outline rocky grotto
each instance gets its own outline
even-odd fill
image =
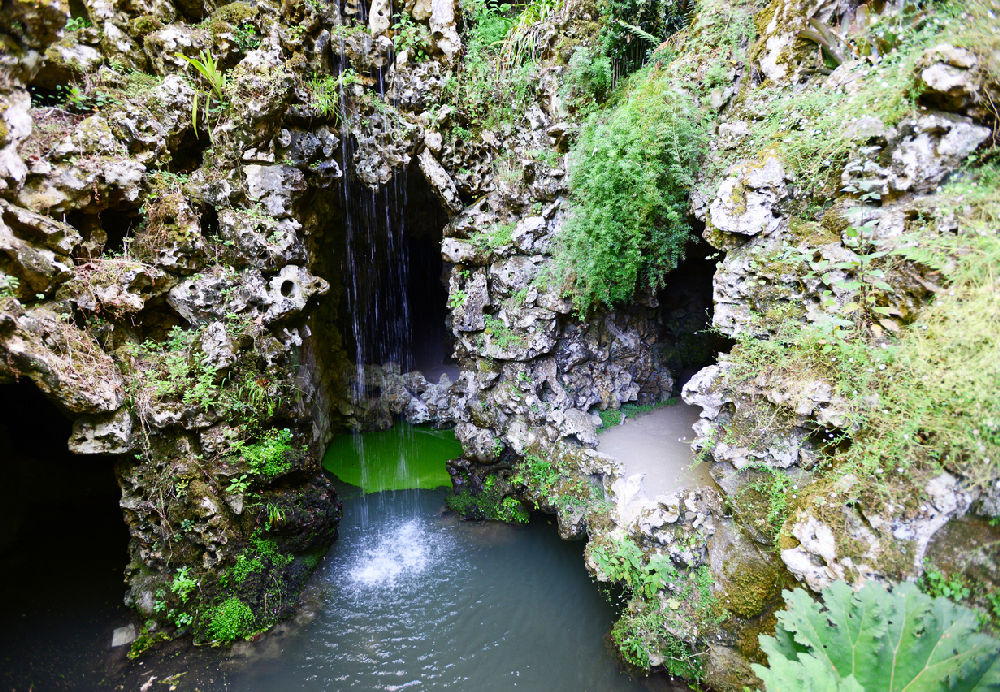
[[[246,0],[3,0],[0,29],[0,447],[4,473],[0,548],[8,550],[27,526],[40,533],[51,505],[106,518],[118,503],[128,550],[125,602],[139,624],[128,645],[132,667],[172,641],[221,646],[259,636],[298,612],[300,592],[335,541],[343,505],[321,461],[333,436],[406,423],[453,429],[463,452],[448,462],[450,508],[472,521],[523,522],[549,514],[563,539],[583,539],[585,568],[618,607],[609,638],[634,676],[653,671],[710,690],[903,689],[877,677],[898,666],[927,689],[1000,689],[1000,148],[1000,7],[995,0],[541,0],[503,4],[490,0]],[[599,431],[663,405],[696,407],[691,457],[711,474],[704,484],[650,497],[627,462],[598,451]]]

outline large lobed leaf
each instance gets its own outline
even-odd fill
[[[760,636],[761,648],[768,657],[769,667],[752,666],[769,692],[791,692],[798,690],[888,692],[975,691],[1000,690],[1000,640],[976,631],[980,628],[974,612],[945,598],[932,599],[911,583],[899,584],[891,593],[874,581],[854,592],[845,582],[836,582],[822,592],[822,605],[813,600],[805,590],[785,591],[786,609],[777,613],[778,623],[774,637]]]

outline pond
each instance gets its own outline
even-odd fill
[[[75,619],[39,621],[30,646],[19,647],[20,660],[5,659],[2,679],[18,689],[33,681],[38,689],[61,687],[68,689],[331,690],[455,689],[460,690],[675,690],[664,677],[630,678],[621,668],[606,636],[616,615],[584,570],[583,543],[562,542],[550,520],[539,516],[528,526],[464,522],[444,509],[447,488],[401,489],[364,493],[360,488],[337,481],[345,509],[338,538],[303,592],[301,614],[255,642],[242,642],[227,650],[173,643],[135,663],[125,662],[122,650],[110,651],[111,628],[122,623],[122,607],[104,597],[81,598],[76,607],[92,611],[94,626],[69,634],[81,624]],[[448,482],[443,463],[458,450],[452,433],[400,426],[394,430],[335,441],[325,461],[357,482],[361,475],[375,487],[391,487],[402,475],[428,487]],[[32,621],[38,615],[24,611],[21,622]],[[113,576],[120,594],[120,573]],[[357,468],[361,458],[371,468]]]

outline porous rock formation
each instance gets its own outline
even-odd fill
[[[389,6],[303,2],[215,5],[181,2],[129,8],[86,2],[86,26],[64,29],[70,10],[60,2],[12,3],[4,35],[0,178],[0,269],[5,277],[0,327],[3,377],[28,377],[75,421],[70,446],[76,453],[116,455],[132,558],[127,576],[130,602],[165,628],[192,624],[172,613],[195,612],[202,636],[211,637],[212,612],[228,599],[240,598],[263,628],[281,616],[336,529],[337,503],[317,460],[331,433],[345,427],[384,427],[400,414],[415,422],[454,423],[465,454],[449,463],[457,492],[478,493],[492,476],[508,495],[557,516],[561,536],[588,537],[588,568],[608,580],[607,551],[626,538],[676,577],[653,597],[630,604],[634,612],[660,614],[661,629],[631,632],[646,642],[652,666],[669,663],[668,640],[698,652],[707,683],[721,690],[754,683],[747,661],[761,659],[756,635],[772,627],[782,587],[799,583],[815,590],[835,579],[895,581],[918,576],[929,550],[946,563],[996,578],[988,554],[964,560],[953,541],[978,541],[989,528],[966,514],[998,515],[997,494],[946,472],[925,481],[905,507],[865,506],[845,476],[836,487],[809,488],[823,439],[852,433],[846,403],[831,382],[766,371],[741,379],[726,354],[685,383],[666,365],[660,296],[640,294],[631,305],[577,316],[554,267],[559,232],[569,212],[567,152],[580,122],[561,88],[574,48],[594,42],[595,7],[577,2],[546,20],[537,37],[529,100],[510,124],[478,128],[448,91],[462,60],[461,15],[454,1],[406,3],[422,34],[420,49],[394,50]],[[723,253],[713,280],[714,327],[732,338],[775,336],[783,321],[820,322],[857,299],[847,268],[861,261],[846,229],[867,223],[877,252],[934,202],[940,184],[992,134],[996,88],[973,51],[945,44],[929,46],[914,63],[912,79],[921,92],[919,111],[889,126],[873,115],[851,122],[851,156],[822,165],[820,180],[794,169],[775,146],[750,136],[771,90],[822,91],[847,99],[875,67],[859,55],[822,70],[803,32],[810,20],[841,26],[856,20],[857,4],[777,0],[699,5],[664,66],[682,88],[698,95],[714,136],[690,208],[707,241]],[[449,273],[449,317],[461,377],[433,382],[394,363],[349,364],[342,284],[344,235],[352,196],[362,187],[388,190],[402,175],[419,176],[450,216],[440,245]],[[703,412],[695,433],[718,486],[647,498],[618,461],[596,453],[599,411],[660,401],[681,390]],[[935,288],[928,268],[911,264],[891,277],[894,291],[877,328],[890,332],[912,321]],[[803,496],[779,528],[757,495],[763,477],[780,470]],[[182,57],[215,60],[228,77],[220,99]],[[73,78],[85,82],[75,112],[38,99]],[[190,608],[174,586],[185,567],[202,583],[199,608]],[[733,44],[713,41],[720,26],[754,27]],[[827,277],[809,264],[840,265]]]

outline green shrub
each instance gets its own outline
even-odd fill
[[[252,573],[262,571],[264,566],[259,556],[251,556],[246,553],[242,553],[237,557],[237,561],[231,569],[233,578],[236,584],[243,584]]]
[[[266,479],[271,479],[288,472],[292,466],[290,457],[292,434],[288,428],[282,429],[271,429],[265,432],[257,443],[247,444],[242,441],[237,441],[232,444],[232,451],[243,458],[247,462],[254,473]]]
[[[397,21],[393,26],[393,39],[394,49],[397,53],[405,51],[414,62],[423,62],[429,59],[428,47],[430,42],[429,30],[422,24],[415,22],[408,12],[403,11],[398,16]]]
[[[191,592],[197,587],[197,581],[190,576],[190,567],[185,566],[178,569],[171,584],[171,591],[179,596],[182,602],[186,604],[190,597]]]
[[[473,129],[509,128],[528,108],[534,87],[531,78],[535,64],[528,62],[503,69],[499,67],[500,56],[505,40],[517,21],[518,12],[509,4],[500,3],[495,0],[462,0],[462,8],[465,19],[465,56],[458,77],[450,88],[456,105],[464,111]]]
[[[932,599],[911,583],[898,584],[891,593],[872,580],[855,593],[845,582],[836,582],[822,591],[822,604],[815,602],[803,588],[784,592],[786,609],[777,613],[778,623],[774,637],[760,636],[761,647],[768,658],[768,668],[754,663],[753,668],[768,690],[822,689],[867,692],[913,690],[997,689],[1000,684],[1000,640],[979,632],[975,613],[944,598]]]
[[[612,627],[612,639],[627,662],[644,670],[650,667],[651,648],[655,646],[664,658],[663,666],[668,673],[695,682],[703,677],[703,666],[699,655],[692,651],[691,647],[682,640],[669,634],[657,636],[662,632],[666,624],[666,618],[662,612],[650,611],[640,615],[624,614]]]
[[[691,97],[672,89],[661,71],[651,68],[637,75],[612,110],[591,115],[571,153],[571,214],[560,234],[556,261],[579,314],[583,315],[593,308],[629,301],[639,287],[661,288],[665,275],[679,263],[692,231],[687,216],[689,192],[706,145],[707,129],[702,113]]]
[[[529,523],[530,515],[521,502],[512,496],[508,496],[502,482],[495,476],[490,475],[484,480],[482,492],[474,495],[467,489],[448,497],[446,501],[448,508],[470,519],[503,521],[509,523]]]
[[[671,0],[601,0],[599,5],[603,19],[600,39],[603,52],[614,61],[619,72],[628,73],[640,67],[666,38],[685,23],[686,15],[693,3]]]
[[[255,618],[252,610],[237,597],[232,597],[213,608],[206,613],[207,623],[207,632],[212,640],[223,643],[229,643],[240,637],[245,637],[253,632]]]
[[[574,52],[570,60],[561,91],[561,97],[576,110],[585,112],[588,107],[605,101],[610,94],[613,84],[613,72],[610,58],[598,53],[587,47],[579,47]]]

